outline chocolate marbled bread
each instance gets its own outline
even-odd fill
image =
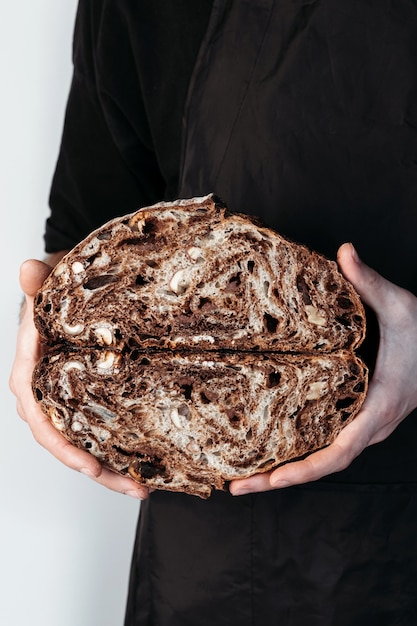
[[[222,490],[226,481],[267,470],[283,462],[320,448],[329,442],[360,407],[365,389],[366,368],[351,352],[339,352],[314,356],[246,353],[170,353],[166,351],[144,353],[81,349],[70,353],[62,352],[46,356],[37,367],[35,389],[36,397],[55,425],[74,445],[87,449],[112,468],[150,486],[208,496],[213,486]]]
[[[35,299],[35,322],[48,351],[33,372],[34,395],[55,426],[74,444],[89,450],[110,468],[151,487],[180,491],[207,497],[213,488],[222,489],[227,481],[260,472],[328,445],[358,412],[367,390],[367,369],[354,352],[365,334],[365,315],[358,295],[339,273],[336,264],[298,244],[290,242],[246,216],[231,214],[212,195],[202,198],[155,205],[107,223],[74,248],[54,269]]]
[[[95,345],[122,348],[128,345],[144,348],[182,348],[309,352],[334,350],[358,346],[364,335],[364,314],[358,295],[339,273],[336,265],[304,247],[288,241],[269,229],[258,226],[254,220],[246,216],[228,213],[224,205],[209,196],[204,198],[160,204],[112,221],[93,233],[60,262],[45,283],[36,300],[35,321],[43,339],[47,344],[68,343],[75,346]]]

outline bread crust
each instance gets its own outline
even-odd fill
[[[159,204],[113,220],[94,232],[65,256],[52,272],[35,298],[34,320],[47,352],[34,371],[33,382],[34,396],[53,423],[72,443],[95,454],[106,466],[151,487],[209,497],[212,488],[224,489],[228,481],[272,468],[328,445],[359,410],[367,391],[367,369],[354,352],[365,336],[365,315],[359,296],[330,260],[280,236],[248,216],[229,213],[223,203],[213,196]]]

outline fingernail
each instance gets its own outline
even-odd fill
[[[78,471],[83,474],[89,477],[89,478],[93,478],[93,479],[97,477],[89,468],[82,468]]]
[[[132,497],[136,499],[143,500],[144,498],[144,496],[139,492],[135,490],[128,490],[124,492],[124,494],[130,497]]]
[[[234,496],[241,496],[246,495],[252,493],[252,492],[250,489],[246,488],[239,488],[230,493]]]
[[[351,255],[354,261],[358,263],[360,260],[359,256],[353,244],[352,243],[350,244],[351,248]]]
[[[276,489],[285,488],[290,486],[291,484],[290,482],[283,480],[277,480],[275,481],[271,480],[271,486]]]

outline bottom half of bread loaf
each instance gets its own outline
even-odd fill
[[[178,491],[208,497],[213,489],[224,489],[228,481],[265,471],[328,445],[357,413],[365,396],[367,384],[367,368],[354,354],[344,351],[317,356],[241,353],[176,353],[167,351],[143,353],[135,350],[128,353],[96,349],[81,349],[70,352],[48,353],[38,364],[32,377],[35,397],[56,428],[73,444],[92,453],[107,467],[150,487]]]

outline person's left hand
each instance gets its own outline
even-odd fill
[[[270,472],[230,482],[230,491],[234,496],[275,489],[317,480],[329,474],[343,470],[368,446],[382,441],[388,437],[398,425],[417,405],[417,297],[383,278],[360,260],[351,244],[343,244],[338,253],[338,263],[343,274],[354,286],[364,302],[375,311],[379,323],[380,341],[375,369],[363,406],[354,420],[343,429],[332,444],[302,460],[286,464]]]
[[[21,321],[18,332],[16,352],[10,379],[10,387],[17,399],[17,411],[20,416],[29,426],[36,441],[63,463],[72,469],[80,471],[107,488],[140,499],[146,499],[151,490],[127,477],[113,472],[101,465],[93,455],[70,444],[54,426],[35,401],[32,389],[32,376],[34,367],[43,353],[43,347],[33,320],[33,302],[37,292],[52,269],[50,265],[37,260],[29,260],[22,264],[20,275],[20,283],[25,296],[25,302],[22,308]],[[56,254],[56,261],[63,255]],[[55,264],[55,259],[50,258],[51,263]]]

